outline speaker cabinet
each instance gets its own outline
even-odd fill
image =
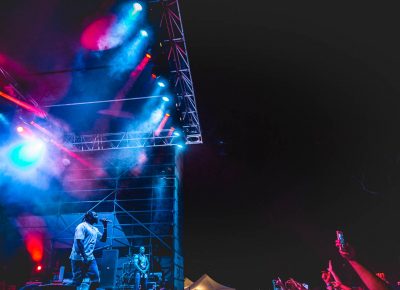
[[[100,275],[100,279],[101,287],[104,288],[112,288],[115,286],[116,282],[117,263],[118,259],[119,251],[117,250],[103,250],[102,255],[102,259]]]

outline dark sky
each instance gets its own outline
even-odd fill
[[[190,147],[186,156],[185,185],[186,222],[185,226],[186,268],[189,277],[195,278],[204,272],[227,284],[242,289],[267,289],[272,278],[279,275],[283,278],[294,277],[318,287],[320,270],[325,267],[329,257],[341,269],[342,263],[333,246],[336,229],[343,229],[349,240],[355,244],[364,260],[372,269],[386,271],[395,282],[399,279],[399,213],[397,206],[399,199],[399,92],[400,42],[396,36],[400,21],[396,14],[397,6],[391,3],[305,1],[184,1],[182,10],[204,136],[204,145]]]
[[[240,289],[269,289],[273,277],[294,278],[318,287],[320,271],[331,257],[340,271],[343,265],[333,246],[336,229],[343,229],[347,238],[355,245],[363,261],[376,271],[386,271],[392,281],[400,280],[400,238],[399,234],[400,168],[400,98],[400,42],[398,35],[400,20],[395,2],[335,1],[267,1],[185,0],[181,6],[204,140],[204,144],[186,148],[184,177],[185,211],[184,245],[186,275],[193,280],[207,273],[222,283]],[[0,10],[3,17],[1,52],[25,56],[20,61],[32,66],[37,65],[41,39],[46,42],[53,37],[59,41],[53,45],[58,52],[64,47],[63,36],[68,39],[81,28],[82,24],[71,20],[85,18],[85,13],[91,11],[89,3],[79,7],[81,1],[50,1],[54,6],[46,9],[37,3],[38,13],[22,12],[6,1],[1,1]],[[50,22],[52,35],[26,35],[22,26],[6,26],[5,18],[17,24],[19,18],[27,25],[30,13],[34,22],[44,20],[41,30]],[[67,7],[65,14],[50,12]],[[67,28],[60,25],[64,21],[71,25]],[[48,63],[54,61],[49,54]]]

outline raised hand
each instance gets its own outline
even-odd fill
[[[354,249],[350,244],[346,243],[346,246],[341,250],[339,246],[340,246],[340,242],[337,239],[335,242],[337,248],[338,246],[339,253],[344,259],[349,260],[354,260],[356,255]]]
[[[280,280],[282,279],[278,277],[275,281],[276,281],[276,285],[282,288],[283,287],[285,286],[282,280]]]
[[[331,272],[327,271],[322,271],[321,277],[323,281],[327,284],[331,281]]]
[[[292,278],[291,278],[285,283],[289,283],[287,284],[291,285],[297,289],[300,290],[304,288],[303,285]]]
[[[331,283],[333,287],[333,288],[337,289],[336,288],[340,289],[342,285],[340,282],[336,281],[332,281]]]
[[[330,259],[328,263],[328,268],[327,269],[329,272],[333,272],[332,262]]]

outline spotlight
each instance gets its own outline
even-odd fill
[[[42,266],[41,265],[37,265],[36,267],[36,271],[39,272],[42,270]]]
[[[16,130],[18,133],[22,133],[24,130],[25,129],[21,126],[18,126],[16,129]]]
[[[165,102],[169,102],[170,99],[168,97],[164,96],[163,95],[162,100]]]
[[[152,72],[151,77],[154,79],[158,78],[157,77],[157,75],[153,73]]]
[[[183,149],[185,147],[181,144],[177,144],[176,146],[180,149]]]
[[[145,56],[150,59],[152,58],[151,54],[147,53],[146,54]]]
[[[45,145],[43,141],[37,139],[35,140],[30,140],[19,144],[10,150],[10,158],[12,162],[15,166],[23,168],[25,167],[29,167],[33,165],[37,164],[43,159],[45,152]]]
[[[158,84],[158,86],[164,88],[166,85],[164,82],[160,81],[156,84]]]
[[[148,35],[147,31],[143,30],[140,30],[140,35],[143,37],[148,37]]]
[[[134,12],[139,12],[143,10],[143,9],[142,5],[136,2],[133,4]]]
[[[176,131],[173,133],[174,136],[179,137],[180,135],[180,133]]]

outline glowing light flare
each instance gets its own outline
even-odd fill
[[[140,30],[140,35],[143,37],[148,37],[148,32],[145,30]]]
[[[159,136],[162,130],[165,126],[165,125],[167,122],[170,116],[171,115],[167,113],[164,117],[160,123],[158,127],[155,131],[154,135],[157,136]]]
[[[136,13],[142,11],[143,9],[142,5],[139,3],[135,2],[133,5],[134,10],[133,13]]]
[[[121,45],[127,41],[135,30],[137,23],[141,17],[141,13],[138,13],[143,9],[142,5],[136,2],[132,6],[132,3],[127,3],[120,8],[116,15],[111,14],[107,16],[98,19],[87,26],[81,36],[81,42],[82,46],[90,50],[98,51],[102,51],[111,49]]]
[[[169,102],[170,99],[168,97],[164,96],[163,95],[162,100],[165,102]]]
[[[44,268],[40,265],[37,265],[36,267],[36,271],[39,272]]]
[[[15,146],[11,147],[9,154],[10,159],[13,164],[21,169],[39,165],[44,158],[46,146],[45,146],[44,142],[39,139],[31,139],[20,143]]]
[[[87,49],[96,51],[101,50],[105,50],[110,49],[116,46],[115,43],[105,41],[111,29],[116,21],[116,15],[108,15],[97,20],[93,22],[88,26],[86,27],[81,36],[80,42],[83,47]]]
[[[39,109],[29,104],[7,94],[1,91],[0,92],[0,96],[8,100],[25,109],[33,113],[37,116],[41,118],[45,118],[46,117],[46,113],[42,110]]]
[[[149,62],[151,58],[151,55],[149,58],[147,53],[146,55],[137,66],[134,71],[131,72],[130,76],[131,78],[135,78],[135,81],[138,78],[145,68],[146,66]]]
[[[144,55],[148,45],[148,39],[138,35],[128,43],[124,46],[114,55],[110,61],[114,64],[111,70],[111,75],[119,74],[126,71],[138,66],[142,60],[143,55]]]
[[[35,140],[32,142],[30,142],[23,146],[20,153],[28,160],[36,160],[41,153],[42,153],[45,146],[43,142],[40,140]]]
[[[167,136],[169,137],[173,135],[172,134],[176,133],[175,132],[174,133],[175,129],[176,128],[172,127],[169,129]]]
[[[59,149],[67,154],[71,157],[73,158],[86,167],[92,169],[96,176],[105,176],[106,174],[104,170],[97,168],[94,167],[93,164],[88,161],[74,152],[73,152],[57,141],[56,142],[55,137],[50,131],[43,127],[31,120],[30,124],[50,138],[49,142]]]
[[[114,100],[119,100],[125,98],[127,94],[133,86],[138,78],[141,74],[149,62],[150,58],[146,55],[134,70],[130,73],[130,77],[124,86],[120,90]],[[132,114],[129,112],[122,112],[122,107],[124,102],[120,101],[118,102],[113,102],[109,108],[102,110],[98,111],[99,114],[108,115],[116,117],[125,118],[132,118]]]
[[[40,262],[43,258],[43,254],[44,246],[43,247],[44,242],[44,238],[41,232],[30,232],[26,234],[25,239],[26,246],[27,250],[31,256],[32,260],[36,262]]]
[[[45,231],[46,226],[44,221],[41,217],[31,215],[22,216],[18,217],[16,221],[21,234],[24,240],[25,246],[33,261],[37,263],[42,261],[44,253],[44,244],[46,229]]]
[[[20,137],[24,138],[26,140],[31,141],[37,139],[37,138],[30,128],[26,126],[18,126],[16,129],[16,130]]]
[[[160,81],[157,83],[159,87],[163,88],[167,86],[166,85],[164,82]]]

